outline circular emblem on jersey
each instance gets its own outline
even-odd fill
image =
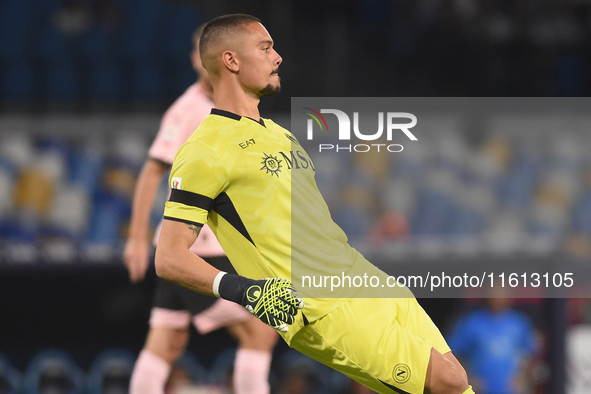
[[[283,134],[292,142],[299,145],[299,143],[297,139],[292,135],[288,133]]]
[[[392,376],[394,380],[398,383],[405,383],[410,379],[411,373],[410,369],[407,365],[403,363],[398,363],[394,368]]]
[[[276,156],[268,155],[264,153],[263,161],[260,163],[264,166],[259,169],[262,170],[266,170],[267,175],[268,174],[275,175],[278,177],[280,176],[278,174],[283,166],[281,164],[282,160],[279,160]]]
[[[246,293],[247,300],[250,302],[256,302],[259,298],[262,292],[260,286],[256,285],[249,287]]]

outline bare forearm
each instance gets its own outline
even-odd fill
[[[131,221],[130,219],[129,238],[140,239],[146,239],[148,232],[150,215],[157,191],[163,175],[167,168],[165,164],[156,161],[149,158],[144,165],[137,181],[133,199]]]
[[[158,276],[162,278],[178,284],[194,291],[208,295],[213,295],[212,288],[214,279],[220,271],[209,264],[204,260],[186,249],[176,250],[159,246],[156,251],[155,262],[156,272]]]
[[[304,301],[299,298],[290,281],[278,278],[263,279],[258,281],[237,275],[227,274],[220,274],[220,271],[199,257],[191,253],[189,249],[199,234],[201,227],[196,223],[187,223],[169,218],[163,221],[161,236],[156,251],[155,262],[156,272],[158,276],[198,292],[208,295],[214,295],[242,305],[265,323],[281,331],[288,331],[287,324],[294,324],[297,310],[304,308]],[[247,296],[250,288],[251,294]]]

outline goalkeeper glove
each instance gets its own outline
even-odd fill
[[[213,290],[214,295],[243,305],[247,310],[265,323],[279,331],[285,332],[289,330],[288,325],[294,324],[298,309],[304,309],[304,301],[297,296],[297,292],[290,281],[280,278],[270,278],[259,280],[255,280],[240,276],[220,272],[214,281]]]

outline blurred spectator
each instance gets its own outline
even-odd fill
[[[512,300],[498,287],[494,289],[493,298],[486,299],[486,306],[478,309],[465,315],[454,328],[448,338],[448,343],[458,357],[465,359],[466,370],[475,391],[480,394],[518,394],[531,392],[532,384],[532,362],[537,349],[536,334],[531,321],[528,316],[511,308]]]
[[[372,243],[378,245],[382,245],[389,240],[398,239],[406,237],[410,234],[410,227],[406,218],[402,215],[393,211],[387,211],[382,214],[378,220],[373,226],[369,234],[369,238]]]
[[[92,7],[87,0],[65,0],[53,16],[52,23],[56,30],[69,37],[76,37],[81,35],[89,29],[92,23],[93,19]]]

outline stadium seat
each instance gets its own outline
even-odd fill
[[[486,226],[489,215],[491,215],[496,206],[496,201],[492,192],[488,187],[478,184],[465,184],[462,192],[455,195],[455,206],[454,210],[455,214],[452,216],[450,225],[448,229],[449,234],[458,237],[466,237],[478,235],[482,233]]]
[[[52,394],[56,393],[65,394],[82,394],[84,389],[84,374],[70,355],[65,351],[58,349],[50,349],[39,352],[28,364],[24,377],[24,394]]]
[[[17,173],[23,167],[30,163],[35,155],[35,148],[32,136],[24,130],[17,129],[15,130],[6,130],[0,141],[0,156],[2,160],[10,164]]]
[[[181,357],[177,360],[175,364],[175,368],[179,368],[183,369],[187,376],[193,384],[203,385],[209,383],[210,378],[209,376],[209,372],[198,360],[193,353],[186,351]]]
[[[23,59],[27,53],[29,36],[31,31],[31,13],[34,7],[32,0],[3,0],[0,6],[0,37],[4,37],[0,42],[0,60],[5,61],[15,59]]]
[[[295,350],[291,349],[282,355],[278,361],[279,377],[279,384],[280,390],[282,385],[295,385],[302,388],[301,393],[310,394],[331,394],[340,392],[348,382],[343,375],[320,363],[302,354]]]
[[[181,93],[191,84],[195,82],[196,76],[189,60],[189,55],[192,50],[192,34],[194,30],[199,24],[200,19],[196,12],[195,7],[188,4],[178,4],[172,3],[166,9],[166,15],[162,18],[164,21],[162,28],[163,43],[156,46],[157,54],[164,62],[164,69],[166,94],[173,97],[177,96]]]
[[[5,219],[7,219],[10,214],[11,209],[12,205],[11,201],[12,199],[15,177],[14,172],[10,166],[4,165],[0,161],[0,223]]]
[[[81,77],[77,66],[74,61],[65,57],[55,61],[50,64],[45,77],[45,86],[47,98],[52,101],[66,102],[70,102],[74,100],[78,97],[78,90],[81,85]]]
[[[66,37],[51,26],[46,21],[46,25],[39,28],[38,53],[40,57],[40,61],[44,93],[47,99],[57,101],[65,101],[77,99],[78,89],[81,85],[82,77],[80,73],[79,60],[80,49],[78,45],[78,41],[71,38]]]
[[[591,190],[586,190],[579,198],[575,205],[572,215],[572,230],[578,233],[582,233],[588,236],[591,236]]]
[[[100,185],[100,179],[103,162],[103,156],[100,145],[100,141],[91,140],[92,142],[88,144],[86,149],[75,150],[70,157],[68,165],[69,181],[73,184],[80,185],[86,192],[89,196],[93,196],[98,192]]]
[[[0,91],[2,91],[5,99],[11,100],[24,101],[28,100],[32,97],[34,92],[36,75],[33,68],[32,63],[24,59],[12,59],[6,62],[6,67],[3,73],[1,82],[1,87]]]
[[[79,239],[80,235],[86,233],[88,221],[91,209],[91,202],[89,197],[85,190],[80,186],[69,184],[61,184],[55,192],[54,200],[49,212],[48,218],[48,225],[55,234],[73,240]]]
[[[524,209],[530,203],[534,189],[535,184],[539,176],[541,167],[538,159],[533,155],[521,154],[516,158],[515,163],[504,178],[500,181],[498,193],[499,200],[502,205],[509,208],[520,209]]]
[[[4,355],[0,353],[0,393],[5,394],[17,394],[21,393],[22,379],[22,375],[17,369],[13,367],[8,359]]]
[[[160,1],[156,0],[132,0],[122,4],[128,17],[125,26],[125,36],[123,40],[123,54],[130,59],[151,57],[154,53],[154,46],[158,38],[158,28],[157,21],[162,12]]]
[[[408,144],[404,148],[404,154],[402,155],[397,154],[392,156],[390,163],[390,176],[398,175],[413,181],[420,180],[427,171],[429,164],[429,159],[432,154],[432,149],[428,142],[422,142],[419,144]]]
[[[157,100],[162,93],[163,85],[163,77],[160,69],[156,62],[150,58],[138,61],[134,64],[133,89],[134,97],[139,100]]]
[[[383,202],[385,210],[399,213],[403,215],[408,219],[414,214],[416,206],[416,198],[417,200],[415,183],[410,181],[408,178],[391,176],[386,181],[383,190]]]
[[[320,153],[316,151],[318,149],[309,149],[307,148],[315,167],[323,170],[316,172],[316,182],[321,193],[329,205],[334,205],[331,203],[338,201],[340,193],[340,187],[346,179],[348,174],[347,170],[350,166],[350,162],[347,161],[347,155],[341,154],[334,152],[326,152]]]
[[[108,104],[115,104],[121,96],[122,88],[121,73],[119,68],[115,61],[109,58],[105,58],[91,64],[89,81],[91,98],[94,102],[98,102]]]
[[[210,369],[210,382],[215,385],[224,386],[226,385],[233,367],[237,348],[229,348],[220,353],[215,359]]]
[[[448,169],[432,169],[429,173],[424,188],[418,194],[418,200],[416,212],[412,220],[412,224],[413,234],[420,235],[442,235],[447,233],[451,224],[456,207],[455,199],[455,194],[460,191],[460,184],[456,172]]]
[[[121,228],[124,220],[129,219],[130,209],[130,202],[121,196],[101,194],[95,201],[94,208],[89,227],[89,232],[85,238],[85,243],[93,245],[102,245],[111,248],[117,247],[121,241]]]
[[[359,205],[346,203],[341,205],[339,209],[335,211],[334,218],[335,221],[347,235],[349,241],[354,242],[362,240],[367,234],[371,225],[371,215],[364,207]]]
[[[81,46],[82,50],[80,55],[83,60],[86,67],[90,98],[93,102],[111,103],[115,100],[119,99],[122,91],[121,71],[116,57],[117,51],[117,46],[115,41],[120,35],[110,35],[106,29],[94,27],[85,34],[82,40]]]
[[[122,349],[109,349],[104,351],[95,358],[88,372],[86,380],[87,394],[123,394],[128,393],[129,383],[135,361],[135,357],[130,351]]]

